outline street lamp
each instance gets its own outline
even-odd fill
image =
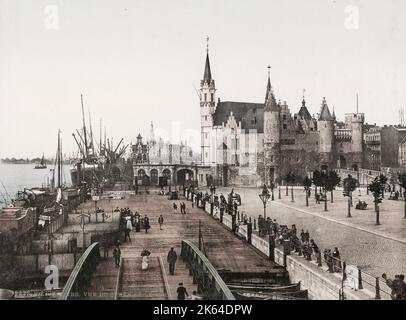
[[[259,194],[259,196],[264,206],[264,219],[266,219],[266,205],[271,196],[270,195],[267,189],[266,188],[265,186],[264,189],[263,189],[261,194]]]

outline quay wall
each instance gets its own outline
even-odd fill
[[[63,254],[56,254],[50,255],[46,254],[30,255],[22,255],[14,257],[14,267],[18,269],[23,272],[30,273],[44,272],[46,266],[50,265],[54,265],[58,267],[59,271],[73,270],[76,260],[74,253],[65,253]]]
[[[308,290],[308,295],[311,300],[338,300],[340,296],[340,291],[342,287],[341,278],[341,274],[332,274],[317,266],[316,261],[306,261],[303,257],[291,254],[285,256],[283,250],[276,247],[274,250],[274,262],[285,267],[289,274],[290,280],[293,283],[301,282],[301,289]],[[374,298],[374,293],[367,289],[360,290],[357,288],[350,288],[346,287],[344,291],[346,300],[365,300]],[[252,232],[251,237],[251,245],[269,258],[269,243],[268,238],[262,238]],[[240,224],[236,229],[236,235],[244,239],[247,242],[249,238],[247,225]],[[233,228],[231,216],[225,213],[222,220],[222,224],[231,232]],[[204,211],[209,214],[211,213],[206,206]]]

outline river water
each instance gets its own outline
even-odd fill
[[[5,197],[9,201],[8,193],[11,198],[15,198],[15,194],[19,191],[21,191],[25,188],[43,187],[44,186],[51,182],[53,165],[48,165],[47,169],[34,169],[35,164],[0,164],[0,208]],[[63,183],[67,186],[71,186],[70,165],[64,165],[63,168],[63,176],[62,174]]]

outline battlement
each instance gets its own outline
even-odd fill
[[[348,113],[346,114],[345,115],[345,120],[346,124],[355,123],[364,123],[365,118],[365,114],[363,113]]]
[[[350,129],[335,129],[334,134],[335,139],[338,141],[351,141],[352,137],[352,133]]]

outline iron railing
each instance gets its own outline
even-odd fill
[[[213,300],[235,300],[234,296],[214,267],[206,257],[192,242],[183,239],[182,243],[181,256],[188,266],[194,281],[196,281],[198,285],[198,290],[206,299]]]
[[[76,264],[68,280],[65,285],[59,298],[59,300],[65,300],[85,297],[87,294],[87,290],[90,284],[91,279],[92,275],[95,270],[100,258],[99,243],[95,242],[89,246],[80,258]]]

